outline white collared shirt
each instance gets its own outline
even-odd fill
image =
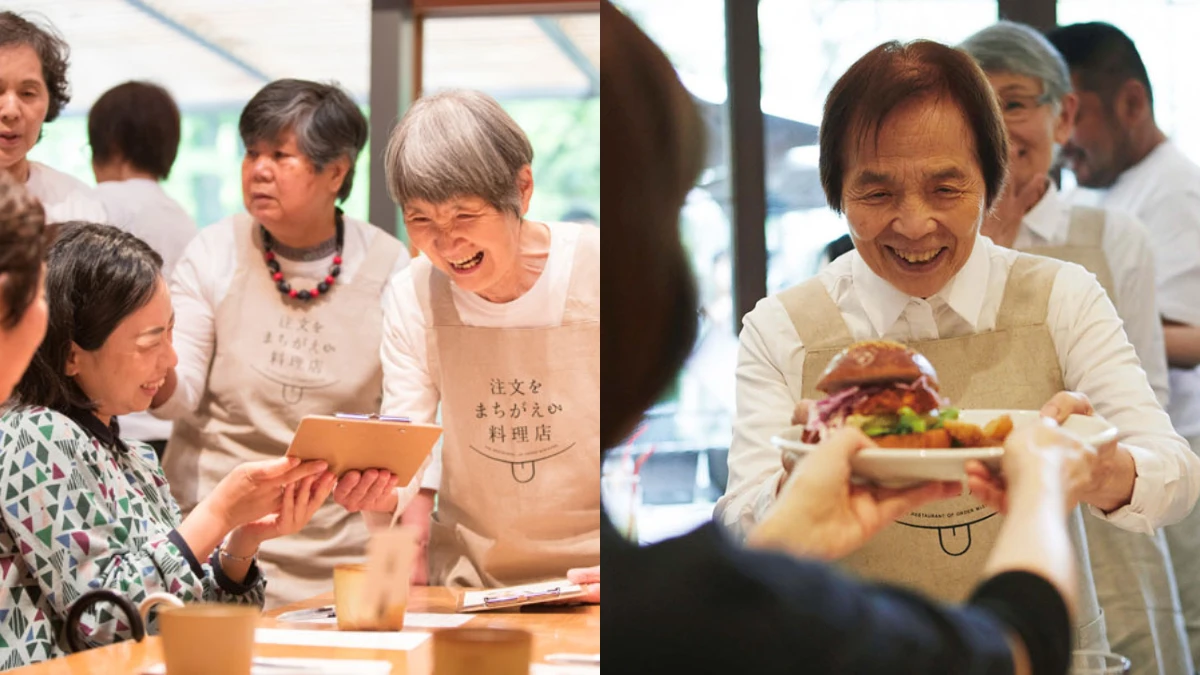
[[[1169,398],[1168,371],[1161,319],[1155,299],[1155,275],[1154,256],[1145,226],[1135,217],[1123,211],[1105,208],[1105,226],[1101,247],[1109,265],[1113,287],[1113,301],[1119,316],[1123,319],[1125,332],[1133,345],[1160,404],[1167,407]],[[1066,244],[1070,228],[1071,205],[1051,182],[1044,196],[1023,218],[1012,247],[1017,250],[1046,246],[1062,246]]]
[[[1063,264],[1051,292],[1046,320],[1058,357],[1065,388],[1086,394],[1097,411],[1120,430],[1120,438],[1133,454],[1137,475],[1131,503],[1109,514],[1093,513],[1125,529],[1144,532],[1183,519],[1200,495],[1200,460],[1172,427],[1169,419],[1158,403],[1111,302],[1092,274],[1076,264]],[[770,444],[771,436],[790,426],[791,415],[803,388],[802,375],[787,366],[803,358],[804,347],[782,303],[774,296],[763,299],[744,319],[737,373],[737,414],[729,457],[728,489],[716,507],[715,518],[742,536],[761,518],[774,499],[782,477],[781,452]],[[869,269],[856,251],[841,257],[818,274],[855,340],[887,338],[902,341],[951,338],[994,330],[1010,268],[1018,254],[979,236],[964,267],[940,292],[926,300],[905,295]]]
[[[1155,257],[1157,284],[1157,304],[1162,317],[1193,326],[1200,326],[1200,188],[1200,166],[1193,162],[1171,141],[1162,143],[1140,162],[1123,173],[1112,187],[1101,195],[1102,203],[1106,208],[1120,209],[1135,214],[1146,226]],[[1168,410],[1178,431],[1189,438],[1200,436],[1200,369],[1170,368],[1171,399]]]

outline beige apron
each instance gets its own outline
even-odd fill
[[[328,295],[307,303],[282,297],[263,264],[261,239],[249,216],[242,214],[234,218],[238,265],[228,293],[215,312],[216,345],[205,394],[194,417],[176,423],[163,466],[174,494],[186,514],[240,463],[283,456],[302,417],[309,414],[379,411],[382,374],[379,356],[382,326],[381,293],[403,247],[395,238],[377,234],[350,284],[335,285]],[[350,514],[331,500],[319,509],[308,525],[298,534],[263,542],[258,561],[267,579],[267,608],[295,602],[332,590],[332,568],[337,563],[362,561],[368,532],[360,514]],[[289,281],[296,287],[315,286],[317,280],[298,277]]]
[[[600,565],[600,455],[599,439],[600,339],[599,236],[595,228],[584,228],[578,241],[562,327],[522,329],[463,326],[453,302],[449,278],[427,265],[414,266],[413,280],[430,326],[427,337],[430,371],[441,392],[444,434],[441,484],[430,537],[430,584],[457,587],[492,587],[565,576],[567,569]]]
[[[1200,508],[1194,508],[1182,521],[1161,529],[1165,536],[1173,564],[1174,575],[1183,612],[1190,658],[1190,665],[1200,664],[1200,567],[1196,562],[1200,557]],[[1192,437],[1187,439],[1193,452],[1200,455],[1200,437]],[[1194,672],[1190,666],[1187,671],[1180,670],[1177,672]]]
[[[1065,244],[1058,246],[1038,246],[1021,249],[1023,252],[1040,255],[1078,264],[1093,273],[1110,298],[1114,298],[1114,283],[1103,245],[1105,229],[1106,214],[1104,210],[1085,206],[1073,206],[1070,211],[1067,240]]]
[[[1011,270],[994,331],[955,338],[915,341],[908,343],[927,357],[937,370],[942,393],[961,408],[1038,409],[1062,388],[1061,372],[1051,336],[1045,324],[1049,296],[1059,263],[1043,258],[1020,255]],[[890,525],[858,551],[840,562],[844,567],[866,578],[905,586],[947,601],[962,601],[982,579],[981,572],[999,530],[1003,517],[969,496],[929,504]],[[821,397],[814,386],[831,358],[854,341],[838,309],[818,279],[812,279],[779,295],[806,349],[803,363],[794,363],[791,370],[803,372],[803,389],[791,392],[796,399]],[[1095,598],[1080,512],[1076,509],[1069,520],[1069,529],[1080,564],[1080,593],[1075,640],[1078,648],[1106,648],[1104,620]]]
[[[1151,536],[1116,528],[1085,510],[1083,519],[1097,595],[1104,613],[1109,643],[1113,650],[1131,659],[1133,674],[1180,675],[1193,672],[1176,579],[1167,543],[1172,530],[1158,530]],[[1033,247],[1025,251],[1079,264],[1093,273],[1115,303],[1113,278],[1104,249],[1105,210],[1074,205],[1071,212],[1066,245]]]

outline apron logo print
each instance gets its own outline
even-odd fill
[[[495,448],[485,446],[486,451],[472,445],[467,446],[473,451],[489,459],[510,465],[511,470],[514,481],[521,484],[530,483],[536,476],[536,462],[546,460],[565,453],[574,447],[576,443],[572,443],[550,454],[540,456],[535,459],[506,459],[496,455],[505,453]],[[552,450],[558,446],[550,446],[544,450]]]
[[[962,522],[946,525],[924,525],[896,520],[897,524],[914,529],[925,530],[937,530],[939,546],[946,555],[956,557],[963,555],[971,548],[972,542],[971,526],[985,521],[997,515],[997,512],[984,509],[978,509],[970,512],[974,513],[987,512],[982,517],[966,522]],[[922,515],[927,519],[945,518],[964,515],[967,511],[949,514],[912,514]]]
[[[311,382],[289,381],[283,379],[279,376],[256,366],[251,368],[266,379],[277,384],[281,385],[281,396],[284,402],[291,404],[300,403],[306,390],[325,388],[337,383],[336,381],[324,382]]]

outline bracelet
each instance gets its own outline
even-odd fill
[[[257,554],[257,550],[249,556],[236,556],[228,552],[225,548],[224,542],[218,546],[218,552],[219,556],[238,562],[248,562],[253,560]]]

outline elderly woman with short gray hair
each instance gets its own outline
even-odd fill
[[[981,230],[999,245],[1079,263],[1093,273],[1109,294],[1160,403],[1167,401],[1168,375],[1161,321],[1156,307],[1154,262],[1144,226],[1129,214],[1069,204],[1048,176],[1063,143],[1070,137],[1078,104],[1064,60],[1046,38],[1029,26],[1002,21],[969,37],[960,47],[980,63],[999,99],[1010,143],[1008,185]],[[1171,583],[1171,560],[1163,530],[1147,535],[1119,529],[1086,512],[1084,522],[1098,598],[1104,611],[1111,648],[1133,659],[1135,673],[1162,673],[1191,672],[1190,657],[1182,629],[1179,599]]]
[[[384,413],[432,422],[440,408],[444,437],[439,459],[426,474],[422,492],[402,518],[429,529],[428,582],[455,587],[496,587],[564,576],[585,586],[587,600],[599,602],[600,453],[599,439],[600,375],[600,253],[598,228],[574,223],[545,223],[527,217],[534,187],[532,146],[523,131],[495,100],[476,91],[448,91],[419,99],[392,133],[385,159],[391,195],[401,209],[411,242],[424,254],[390,284],[384,299]],[[431,515],[434,492],[438,492],[437,511]]]
[[[387,283],[408,265],[409,254],[397,239],[370,224],[345,216],[336,204],[351,194],[355,162],[368,137],[367,121],[355,103],[336,86],[286,78],[267,85],[252,98],[240,115],[239,130],[246,150],[242,163],[242,191],[246,210],[201,230],[176,265],[171,287],[176,317],[175,343],[179,364],[158,388],[153,405],[154,414],[177,421],[162,462],[173,492],[185,514],[227,473],[243,462],[283,455],[304,415],[379,411],[382,371],[378,356],[382,327],[380,298]],[[306,529],[294,536],[264,543],[258,557],[268,579],[267,608],[294,602],[331,590],[333,565],[362,560],[368,531],[362,518],[331,502],[319,509]],[[373,470],[337,485],[343,500],[396,510],[403,493],[392,474]],[[230,549],[227,555],[245,557],[256,552]],[[416,494],[416,479],[407,493]]]

